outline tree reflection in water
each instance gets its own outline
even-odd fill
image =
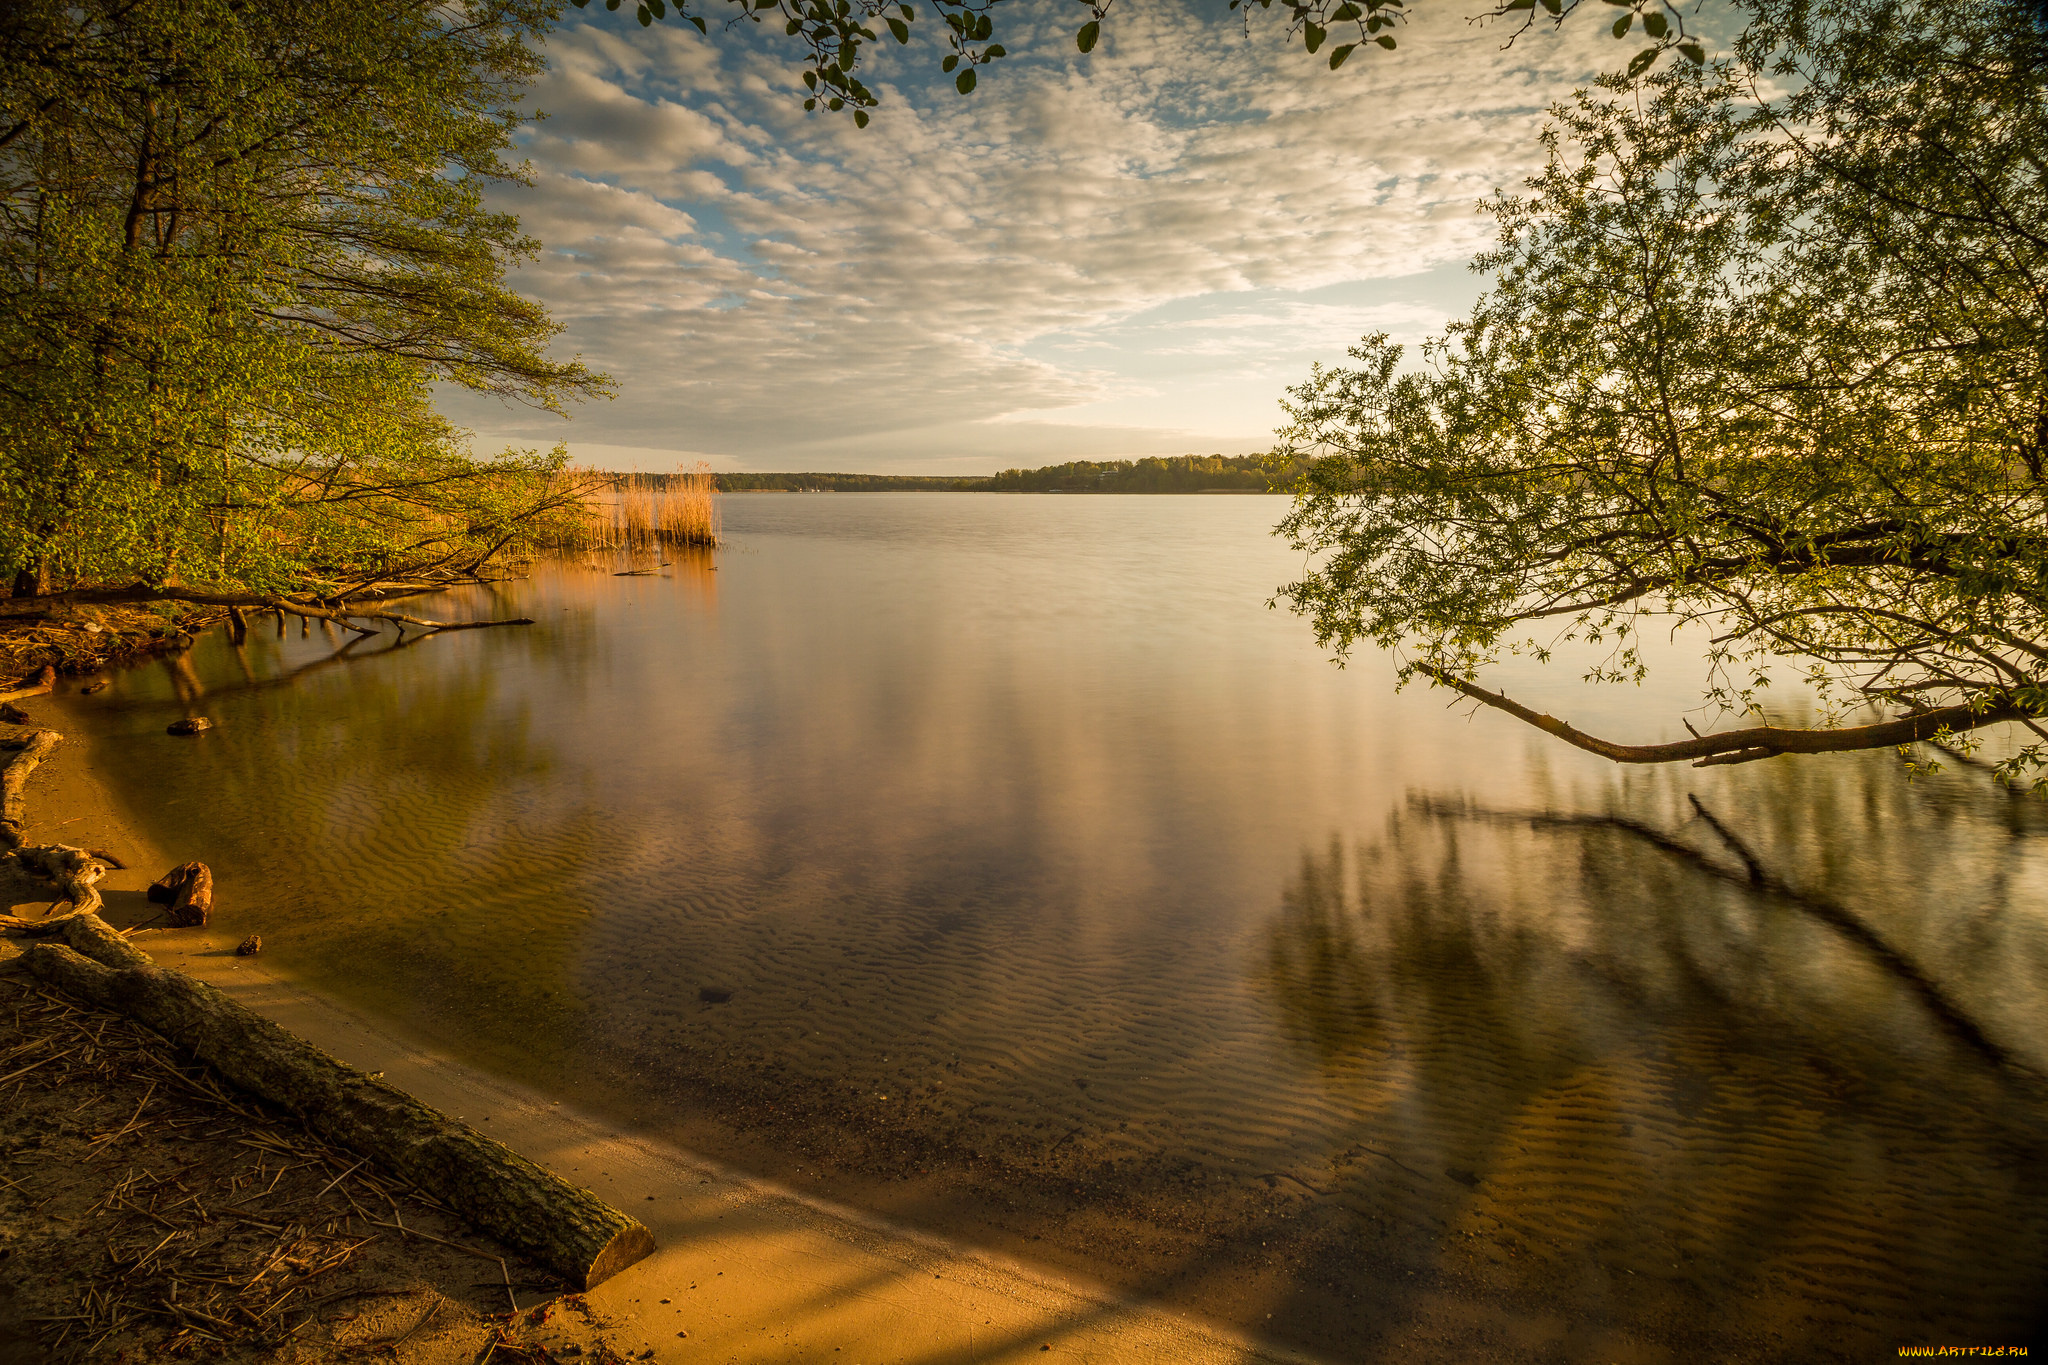
[[[1781,1332],[1828,1357],[1930,1336],[2021,1341],[2043,1292],[2044,1210],[2041,1078],[2021,1063],[1998,1064],[1928,1001],[1909,958],[1889,961],[1853,930],[1766,888],[1638,821],[1518,816],[1413,800],[1377,841],[1307,852],[1283,890],[1256,973],[1283,1033],[1349,1115],[1347,1131],[1330,1133],[1330,1198],[1439,1273],[1524,1306],[1722,1348]]]

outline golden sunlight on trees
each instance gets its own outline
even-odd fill
[[[429,386],[448,382],[550,409],[605,388],[601,377],[542,351],[556,329],[542,307],[505,287],[505,266],[535,249],[511,217],[485,208],[484,187],[520,175],[506,159],[521,91],[542,66],[533,40],[553,16],[548,3],[424,6],[392,0],[313,6],[197,0],[70,4],[28,0],[0,18],[0,558],[18,594],[134,579],[129,597],[174,585],[221,594],[309,593],[332,604],[385,587],[471,574],[576,495],[556,458],[514,453],[480,461],[430,403]]]
[[[1294,392],[1286,451],[1316,459],[1283,530],[1315,559],[1283,594],[1339,653],[1364,640],[1400,652],[1404,676],[1418,673],[1616,761],[1716,763],[1948,739],[1992,722],[2017,721],[2048,739],[2048,298],[2048,34],[2024,8],[1920,0],[1756,4],[1736,57],[1703,70],[1682,64],[1640,83],[1613,77],[1555,114],[1549,166],[1523,196],[1495,200],[1500,246],[1476,263],[1498,278],[1469,318],[1426,347],[1418,370],[1378,336],[1352,351],[1356,367],[1317,372]],[[1611,648],[1588,680],[1640,679],[1636,640],[1651,616],[1704,628],[1707,702],[1753,718],[1771,665],[1787,663],[1818,690],[1826,709],[1820,729],[1760,726],[1647,746],[1601,741],[1481,686],[1478,674],[1508,651],[1545,657],[1561,638]],[[2007,777],[2048,763],[2037,743],[2004,764]]]

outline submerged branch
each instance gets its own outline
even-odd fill
[[[383,621],[433,632],[511,625],[533,624],[533,618],[522,617],[453,622],[431,620],[397,612],[274,595],[219,592],[174,586],[152,587],[140,582],[124,588],[81,588],[18,601],[34,609],[54,603],[108,604],[171,601],[203,606],[275,611],[303,618],[330,621],[366,635],[378,632],[353,624],[356,619]],[[0,615],[8,614],[8,607],[0,604]]]

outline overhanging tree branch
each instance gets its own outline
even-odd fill
[[[1508,714],[1574,746],[1619,763],[1656,764],[1689,761],[1697,767],[1743,763],[1788,754],[1819,754],[1889,748],[2004,722],[2030,720],[2034,713],[2000,694],[1981,707],[1965,704],[1922,711],[1906,717],[1864,726],[1827,729],[1759,726],[1658,744],[1628,745],[1592,736],[1555,717],[1534,710],[1443,669],[1425,665],[1417,670],[1441,685]]]

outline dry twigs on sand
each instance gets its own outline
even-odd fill
[[[306,1132],[294,1120],[225,1088],[211,1072],[180,1057],[161,1037],[118,1014],[85,1008],[14,972],[0,975],[0,1213],[6,1288],[0,1288],[0,1356],[7,1356],[10,1326],[24,1358],[75,1363],[193,1358],[243,1360],[395,1359],[470,1362],[487,1353],[512,1361],[555,1359],[541,1337],[561,1345],[566,1324],[582,1361],[615,1359],[579,1301],[553,1299],[569,1286],[462,1225],[434,1200]],[[503,1307],[515,1282],[553,1300],[518,1314]],[[499,1275],[478,1284],[473,1257],[498,1263]]]

